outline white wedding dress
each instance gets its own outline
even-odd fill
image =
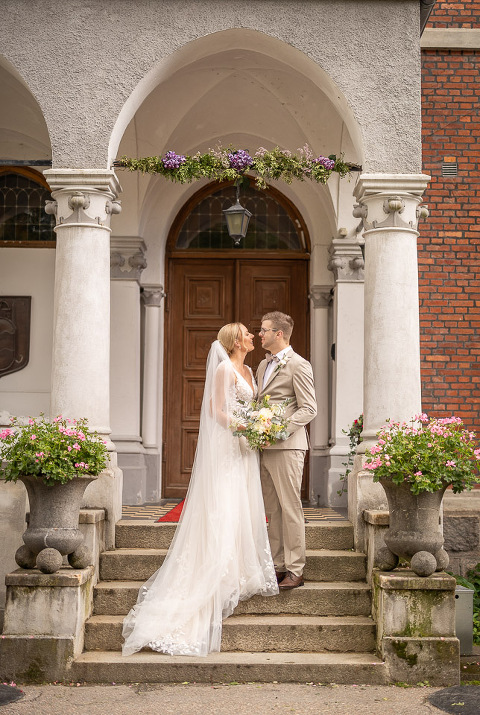
[[[229,426],[240,400],[249,401],[256,396],[256,386],[252,376],[254,392],[246,380],[236,371],[220,343],[216,341],[212,344],[207,361],[207,372],[201,412],[199,435],[191,479],[181,518],[169,551],[161,568],[141,587],[137,602],[125,619],[123,629],[123,655],[129,655],[145,647],[168,654],[204,656],[210,652],[220,651],[222,627],[222,620],[232,614],[238,602],[256,594],[273,595],[279,593],[268,540],[264,507],[260,482],[258,454],[248,448],[245,438],[234,437]]]

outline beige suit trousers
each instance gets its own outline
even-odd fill
[[[278,450],[265,449],[261,455],[261,482],[266,514],[268,519],[268,532],[273,561],[277,571],[290,571],[297,576],[303,573],[305,562],[305,525],[301,499],[301,486],[305,456],[305,451],[296,449]]]

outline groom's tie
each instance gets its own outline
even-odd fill
[[[266,357],[267,363],[268,364],[273,361],[275,362],[279,362],[279,359],[277,355],[274,355],[270,353],[267,353],[265,357]]]

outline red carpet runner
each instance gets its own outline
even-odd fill
[[[183,499],[179,504],[172,508],[172,509],[157,520],[156,519],[156,523],[163,522],[178,523],[184,504],[185,500]],[[268,519],[266,519],[266,520],[268,524]]]
[[[168,512],[156,521],[158,522],[168,522],[177,523],[181,515],[185,499],[183,500]]]

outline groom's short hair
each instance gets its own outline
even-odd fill
[[[294,323],[293,319],[288,315],[284,313],[277,311],[273,311],[262,316],[262,321],[270,321],[275,328],[282,331],[284,336],[285,340],[289,341],[293,331]]]

